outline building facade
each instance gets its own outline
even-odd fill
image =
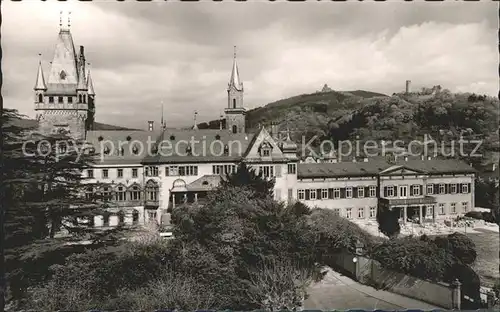
[[[333,150],[323,156],[321,162],[314,160],[299,161],[297,144],[292,141],[288,131],[283,139],[278,139],[278,132],[274,128],[269,133],[265,127],[250,132],[245,125],[244,91],[235,56],[227,90],[226,129],[168,129],[163,125],[156,131],[153,122],[149,122],[147,131],[118,130],[108,131],[92,130],[95,110],[94,102],[95,94],[90,74],[85,75],[85,59],[82,46],[77,57],[69,28],[60,30],[47,84],[40,64],[35,87],[35,106],[40,131],[47,134],[65,131],[79,138],[84,138],[95,150],[99,156],[94,165],[83,173],[88,182],[105,184],[100,190],[92,189],[87,191],[112,195],[114,204],[109,216],[96,217],[93,221],[96,226],[113,226],[123,222],[127,224],[169,223],[169,214],[180,204],[194,202],[202,203],[207,194],[219,184],[222,175],[234,172],[242,161],[264,177],[275,179],[274,195],[276,200],[287,202],[300,201],[310,206],[331,209],[347,219],[374,219],[379,209],[399,209],[403,223],[410,219],[425,222],[466,213],[474,207],[474,171],[470,166],[456,160],[425,157],[401,157],[345,160],[338,158]]]

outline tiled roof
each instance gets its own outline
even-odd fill
[[[226,130],[204,129],[197,130],[189,129],[184,130],[166,129],[158,139],[158,154],[153,156],[148,156],[144,159],[144,163],[183,163],[206,162],[218,162],[239,161],[247,150],[254,135],[241,133],[234,134]],[[190,142],[194,142],[194,148],[189,155],[187,148]],[[228,152],[224,155],[224,146],[228,145]]]
[[[159,132],[155,132],[128,130],[112,130],[110,131],[88,131],[86,141],[94,147],[97,154],[98,154],[95,165],[109,165],[132,164],[140,164],[144,158],[148,155],[148,147],[150,148],[157,139],[159,135]],[[106,148],[110,151],[108,155],[103,153]],[[150,142],[148,146],[148,141]]]
[[[474,173],[477,171],[462,161],[451,159],[438,159],[434,158],[430,160],[417,158],[410,158],[406,161],[403,159],[399,159],[394,163],[390,163],[383,157],[376,157],[368,159],[368,162],[350,162],[328,163],[302,163],[298,164],[298,178],[318,178],[337,177],[360,176],[374,176],[387,169],[396,165],[430,174]]]
[[[77,64],[76,53],[73,41],[72,36],[69,30],[61,30],[58,36],[54,52],[54,56],[50,68],[48,79],[48,88],[50,89],[50,84],[70,85],[74,85],[75,89],[78,82]],[[64,80],[60,75],[61,71],[65,72]]]
[[[187,186],[188,191],[208,191],[212,190],[218,186],[221,180],[221,176],[219,175],[205,175],[200,178],[194,181],[188,185]]]

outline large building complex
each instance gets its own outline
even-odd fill
[[[99,106],[90,74],[85,68],[84,48],[80,47],[78,56],[69,29],[61,29],[46,81],[41,63],[35,85],[35,108],[40,132],[47,134],[66,132],[91,144],[100,156],[93,167],[83,172],[88,181],[106,184],[99,190],[88,190],[113,195],[114,206],[111,216],[94,218],[95,226],[113,226],[119,222],[145,224],[149,222],[168,223],[170,210],[185,202],[202,202],[206,195],[218,185],[222,175],[235,171],[238,164],[243,161],[267,178],[275,178],[274,196],[278,200],[287,202],[300,201],[308,205],[331,209],[346,218],[355,219],[375,218],[379,209],[399,209],[403,221],[414,219],[420,222],[432,221],[452,215],[463,214],[474,207],[474,169],[462,162],[434,157],[388,157],[339,159],[334,152],[326,154],[322,163],[303,161],[298,157],[298,145],[291,140],[289,131],[279,140],[277,131],[267,131],[263,126],[253,132],[245,126],[244,90],[235,55],[227,91],[227,104],[221,103],[221,108],[225,107],[225,128],[214,129],[168,129],[164,122],[156,129],[153,122],[149,122],[148,130],[94,130],[94,115]]]

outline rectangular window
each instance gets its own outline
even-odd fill
[[[433,218],[434,210],[434,206],[432,205],[430,205],[426,207],[426,217],[431,218]]]
[[[321,199],[328,199],[328,189],[322,189],[321,192]]]
[[[310,200],[316,200],[317,191],[315,190],[310,190]]]
[[[364,207],[362,208],[358,208],[358,218],[363,219],[364,217]]]
[[[376,198],[376,186],[370,186],[369,189],[369,193],[370,197],[374,198],[375,196]]]
[[[340,198],[340,188],[335,188],[333,191],[333,195],[334,199],[336,199]]]
[[[353,194],[353,192],[352,187],[347,187],[346,190],[346,198],[352,198]]]
[[[145,167],[145,176],[149,177],[153,177],[158,176],[159,172],[159,171],[158,167],[152,166],[147,166],[149,167]]]
[[[296,164],[288,164],[288,174],[296,174]]]
[[[358,198],[363,198],[364,196],[364,187],[359,187],[357,188],[358,192]]]
[[[339,216],[340,216],[340,209],[339,208],[335,208],[333,209],[334,215]]]
[[[444,194],[445,192],[445,184],[439,184],[439,194]]]
[[[117,176],[118,178],[122,178],[123,176],[123,169],[117,169]]]
[[[132,170],[132,176],[133,178],[137,178],[138,176],[138,169],[134,168]]]
[[[73,97],[69,97],[67,98],[68,102],[69,103],[71,103],[69,104],[73,103]]]
[[[402,185],[404,186],[399,186],[399,191],[400,197],[403,197],[404,198],[408,196],[408,186],[406,185]]]
[[[432,184],[427,184],[426,188],[427,190],[427,194],[429,195],[433,195],[434,191],[434,185]]]
[[[182,166],[179,166],[178,169],[178,175],[181,176],[185,176],[186,174],[186,167]]]
[[[456,214],[456,203],[451,203],[450,206],[451,214]]]
[[[87,170],[87,174],[88,178],[94,178],[94,173],[92,169],[88,169],[90,170]]]
[[[63,103],[64,101],[62,96],[59,96],[58,99],[58,103]]]
[[[347,219],[351,219],[352,217],[352,208],[346,208],[346,217]]]
[[[445,205],[441,203],[440,205],[439,203],[439,213],[440,215],[444,215],[445,213],[445,207],[444,207]]]
[[[269,165],[265,166],[259,166],[259,172],[262,177],[267,178],[271,178],[275,176],[274,173],[274,166],[270,166]]]
[[[102,172],[102,177],[104,178],[108,178],[108,169],[103,169]]]
[[[456,194],[457,192],[457,185],[454,183],[450,185],[450,193],[452,194]]]
[[[49,96],[49,103],[54,103],[54,97],[53,96]]]
[[[305,190],[298,190],[298,199],[300,200],[304,200],[305,198]]]
[[[370,218],[375,218],[376,216],[376,207],[372,207],[368,208],[370,209]]]
[[[265,157],[269,157],[270,155],[270,150],[268,149],[263,149],[263,156]]]
[[[412,185],[412,192],[413,196],[420,196],[420,185]]]
[[[469,189],[468,184],[462,184],[462,193],[469,193]]]
[[[288,199],[289,201],[293,200],[293,189],[288,189]]]
[[[394,197],[394,186],[388,186],[387,189],[387,197]]]
[[[462,202],[462,210],[465,214],[468,210],[468,202]]]

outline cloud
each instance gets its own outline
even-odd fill
[[[191,125],[194,110],[198,111],[198,120],[216,119],[227,105],[226,89],[232,63],[233,45],[237,45],[238,63],[245,90],[246,108],[254,108],[282,98],[317,91],[325,83],[337,90],[361,89],[390,94],[402,90],[406,79],[412,80],[414,88],[439,84],[453,91],[469,91],[494,95],[498,92],[497,12],[495,3],[341,3],[194,3],[135,3],[130,1],[121,3],[111,2],[80,3],[32,2],[3,2],[2,38],[4,86],[2,91],[7,106],[33,116],[33,89],[40,51],[46,68],[51,60],[57,34],[60,10],[72,10],[71,27],[75,45],[84,45],[87,59],[91,64],[93,81],[97,96],[97,121],[145,129],[147,120],[160,120],[161,100],[165,102],[165,116],[170,126]]]

